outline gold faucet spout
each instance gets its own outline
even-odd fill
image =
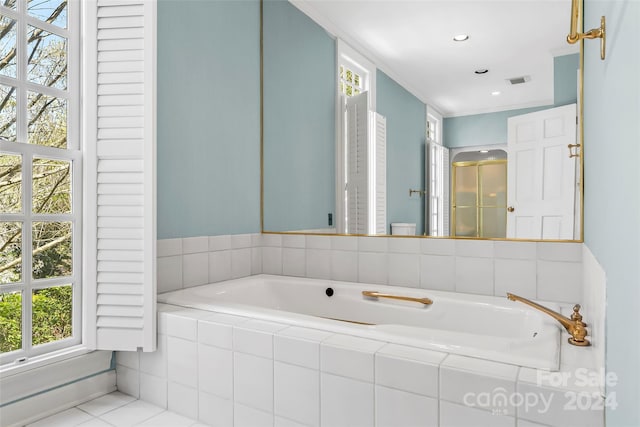
[[[587,334],[586,325],[582,320],[582,315],[579,313],[580,305],[576,304],[573,309],[574,313],[568,318],[557,312],[534,302],[528,299],[511,293],[507,293],[507,299],[514,301],[518,301],[536,309],[550,316],[560,323],[571,336],[568,341],[573,345],[582,346],[589,346],[590,342],[584,338]]]

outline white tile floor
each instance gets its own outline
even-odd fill
[[[154,427],[206,427],[206,425],[194,420],[163,409],[154,405],[141,401],[117,391],[58,413],[28,425],[27,427],[70,427],[74,426],[91,427],[131,427],[135,426]]]

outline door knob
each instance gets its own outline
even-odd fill
[[[515,208],[513,206],[509,206],[507,209],[508,213],[509,211],[510,213],[515,211]]]

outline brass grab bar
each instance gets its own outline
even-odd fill
[[[377,298],[386,298],[421,303],[425,305],[429,305],[434,304],[432,300],[426,297],[421,298],[419,297],[412,297],[396,295],[382,293],[374,291],[362,291],[362,295],[365,296]]]

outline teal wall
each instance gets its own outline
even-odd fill
[[[409,189],[424,189],[425,134],[426,130],[426,105],[385,74],[378,69],[376,76],[376,108],[378,113],[386,117],[387,133],[387,233],[390,234],[389,224],[393,222],[403,222],[416,223],[416,234],[424,234],[424,198],[417,195],[409,196]]]
[[[533,108],[528,108],[481,114],[444,118],[443,123],[443,142],[445,146],[452,148],[501,144],[507,144],[507,119],[510,117],[537,111],[549,107],[537,107]]]
[[[264,221],[266,231],[278,231],[323,228],[328,227],[327,214],[335,211],[335,67],[336,47],[334,39],[312,20],[285,0],[267,0],[264,4]],[[387,118],[387,170],[388,222],[415,222],[421,234],[424,226],[424,199],[417,196],[409,198],[408,188],[423,189],[424,163],[425,105],[382,72],[378,71],[376,93],[378,112]]]
[[[569,55],[559,56],[554,58],[554,106],[556,107],[571,104],[577,102],[577,72],[579,65],[580,57],[578,53]]]
[[[335,212],[335,96],[336,90],[335,41],[319,26],[287,1],[279,0],[269,0],[264,3],[264,222],[265,230],[278,231],[323,228],[328,227],[328,213]]]
[[[255,0],[222,1],[218,0],[159,0],[158,4],[157,175],[157,208],[158,238],[260,232],[260,206],[259,39],[259,2]]]
[[[598,26],[602,15],[606,16],[607,34],[606,59],[602,61],[599,55],[599,41],[585,40],[584,103],[585,187],[584,204],[585,243],[605,270],[607,279],[606,324],[606,369],[619,377],[617,385],[607,388],[608,393],[615,392],[615,399],[619,405],[617,409],[606,408],[607,427],[640,426],[640,336],[638,314],[640,306],[640,170],[640,86],[640,48],[639,44],[640,20],[640,3],[636,0],[603,1],[585,0],[585,30]]]
[[[514,116],[529,113],[552,107],[552,105],[473,115],[445,118],[443,122],[443,133],[444,145],[450,148],[502,144],[507,144],[507,118]],[[577,71],[579,67],[579,53],[554,57],[554,102],[553,106],[557,107],[577,102]]]

